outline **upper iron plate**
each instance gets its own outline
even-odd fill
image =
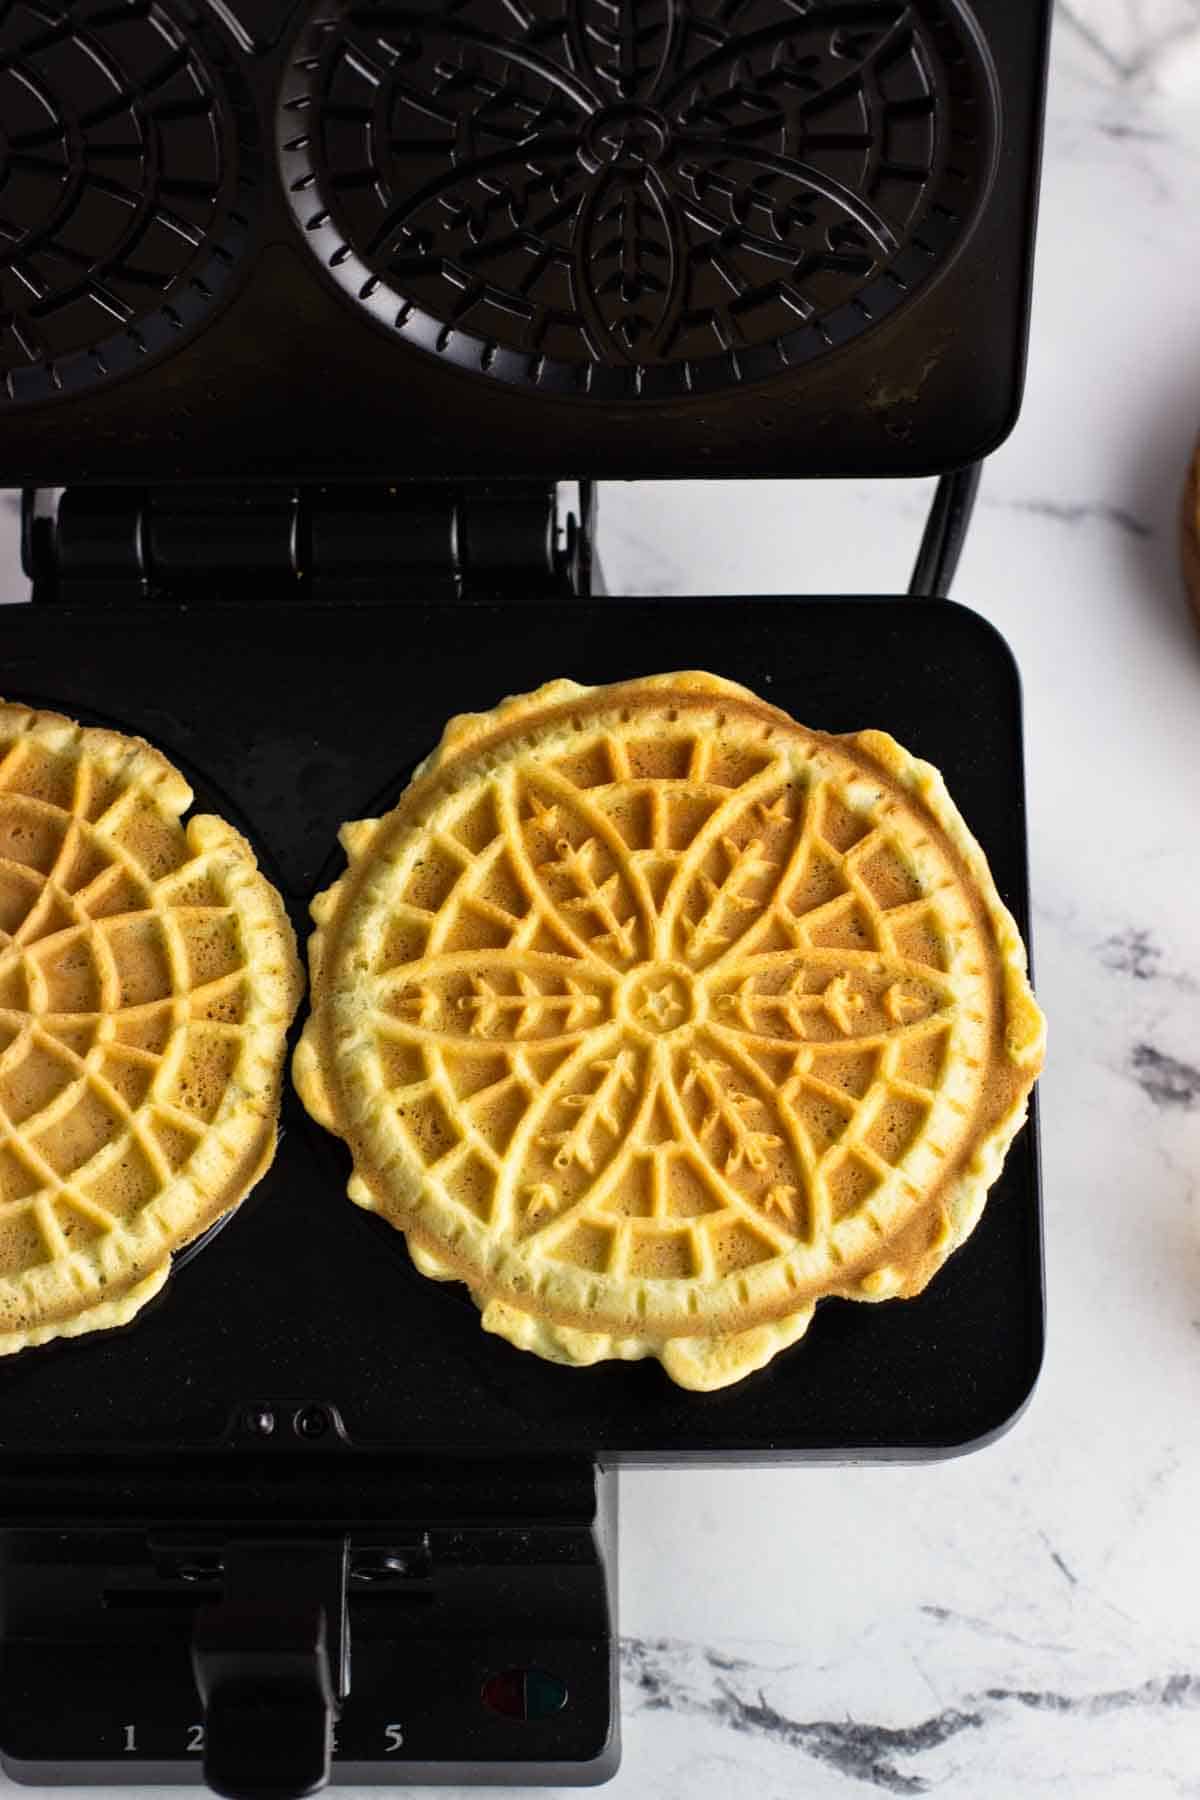
[[[967,16],[934,0],[919,10],[898,0],[798,7],[787,0],[559,0],[511,7],[505,0],[468,0],[449,6],[316,8],[284,82],[279,119],[281,160],[296,217],[344,292],[405,339],[467,368],[538,389],[614,399],[665,398],[768,377],[802,364],[868,330],[943,270],[975,218],[990,181],[997,120],[991,77]]]
[[[275,29],[258,36],[236,16],[243,0],[17,0],[0,14],[0,481],[29,483],[210,477],[333,478],[912,472],[961,464],[999,439],[1015,416],[1022,371],[1048,1],[1017,9],[998,0],[832,0],[322,0],[303,17],[279,0]]]

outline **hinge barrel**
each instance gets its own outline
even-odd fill
[[[35,602],[120,604],[351,600],[402,605],[410,600],[580,597],[589,593],[593,488],[579,483],[577,501],[563,505],[555,482],[326,487],[89,487],[25,492],[23,558]]]

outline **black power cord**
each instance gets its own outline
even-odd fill
[[[975,505],[983,464],[977,462],[942,477],[938,483],[907,591],[911,597],[944,598],[949,594]]]

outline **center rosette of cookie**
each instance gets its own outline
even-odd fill
[[[691,971],[678,964],[667,962],[654,962],[634,969],[622,981],[617,997],[618,1015],[639,1034],[654,1038],[669,1036],[690,1027],[703,1016],[706,996]]]

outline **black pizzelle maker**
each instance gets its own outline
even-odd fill
[[[1015,421],[1023,372],[1049,3],[1037,0],[434,0],[358,5],[261,0],[12,0],[0,9],[0,480],[26,488],[24,554],[36,604],[3,614],[0,692],[150,738],[190,776],[198,801],[245,831],[304,934],[309,898],[337,874],[336,826],[389,806],[448,718],[562,674],[597,683],[684,665],[729,675],[826,730],[880,726],[941,767],[1022,927],[1027,915],[1019,682],[1007,647],[978,616],[944,602],[984,457]],[[691,1464],[938,1458],[988,1442],[1022,1409],[1041,1359],[1042,1287],[1035,1129],[1018,1138],[978,1230],[917,1302],[875,1307],[826,1302],[802,1344],[730,1391],[687,1395],[649,1364],[562,1370],[485,1336],[466,1294],[415,1275],[400,1237],[343,1200],[348,1159],[287,1094],[278,1161],[231,1221],[182,1257],[163,1295],[126,1330],[28,1351],[0,1366],[0,1746],[7,1771],[27,1781],[198,1781],[231,1795],[300,1794],[339,1781],[602,1781],[616,1765],[615,1468]],[[592,576],[592,482],[601,477],[944,475],[908,597],[614,600]]]

